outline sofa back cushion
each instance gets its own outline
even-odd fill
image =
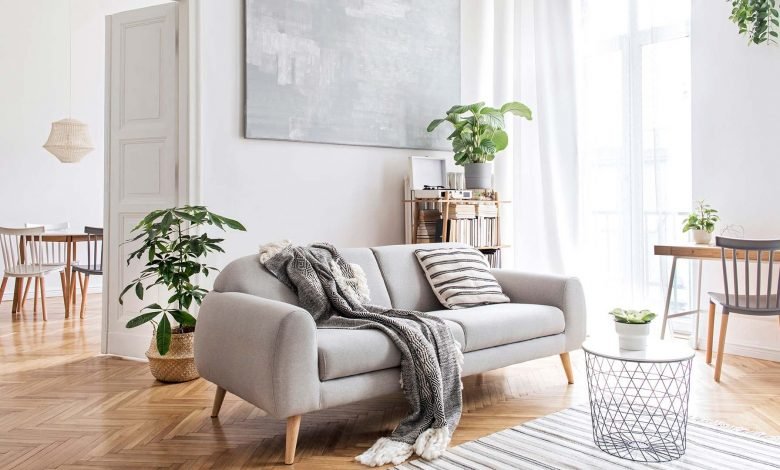
[[[235,260],[227,265],[217,277],[214,284],[214,290],[220,292],[240,292],[291,304],[298,305],[297,295],[290,289],[278,280],[259,263],[258,255],[250,255]],[[370,293],[371,303],[380,306],[390,307],[391,303],[389,295],[373,252],[367,248],[353,248],[339,250],[346,261],[360,265],[365,272]]]
[[[441,305],[430,286],[423,270],[418,262],[414,252],[419,248],[456,247],[463,247],[467,245],[451,243],[440,243],[438,244],[394,245],[371,248],[375,256],[384,279],[392,306],[397,308],[427,312],[441,309]]]

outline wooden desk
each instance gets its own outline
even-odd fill
[[[75,295],[71,296],[73,278],[72,263],[76,258],[77,250],[77,243],[88,241],[88,234],[81,232],[48,232],[41,236],[41,242],[66,243],[66,256],[64,273],[65,283],[63,295],[66,319],[69,315],[71,305],[75,306]],[[12,306],[12,313],[21,312],[24,278],[15,278],[14,292]],[[20,248],[20,253],[23,260],[24,257],[24,244]]]
[[[699,326],[699,321],[701,310],[701,289],[702,267],[703,261],[721,261],[722,248],[712,245],[703,245],[686,242],[654,245],[654,255],[672,256],[672,266],[666,296],[661,336],[663,340],[666,330],[668,319],[688,315],[696,314],[696,319],[694,331],[694,348],[698,350]],[[671,297],[674,284],[677,263],[677,259],[688,259],[698,261],[698,268],[696,309],[682,312],[669,313]],[[727,260],[732,258],[732,250],[728,249],[724,253]],[[769,252],[763,252],[762,261],[769,261]],[[737,250],[737,259],[744,259],[744,252]],[[773,262],[780,262],[780,253],[775,253]],[[755,261],[756,255],[751,252],[750,259]]]
[[[654,254],[662,256],[672,256],[675,258],[702,260],[721,259],[721,248],[713,245],[704,245],[689,243],[680,243],[676,244],[654,245]],[[732,259],[732,254],[731,249],[725,250],[726,259]],[[744,259],[744,251],[737,250],[737,259]],[[769,258],[769,253],[765,251],[762,257],[762,261],[767,261]],[[780,253],[776,253],[774,257],[774,262],[780,262]],[[750,260],[756,260],[756,255],[751,253]]]

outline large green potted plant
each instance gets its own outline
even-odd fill
[[[164,287],[170,296],[164,306],[154,302],[141,309],[140,314],[126,323],[126,328],[134,328],[149,322],[154,323],[154,332],[150,346],[146,354],[153,376],[162,382],[182,382],[199,377],[194,364],[193,344],[196,319],[189,311],[193,303],[199,304],[208,291],[195,283],[195,276],[207,276],[216,269],[206,264],[203,257],[212,252],[224,252],[220,245],[223,239],[213,238],[206,233],[198,233],[201,226],[215,226],[223,231],[227,228],[244,231],[245,227],[237,221],[209,212],[204,206],[185,206],[153,211],[137,224],[130,233],[138,233],[125,243],[140,241],[141,245],[129,254],[127,260],[128,265],[135,259],[144,261],[145,265],[139,276],[128,284],[121,293],[119,299],[120,305],[125,294],[131,289],[139,299],[143,300],[145,291],[158,286]]]
[[[688,218],[684,221],[683,232],[692,231],[695,244],[709,244],[712,238],[712,234],[715,229],[716,222],[720,220],[718,215],[718,211],[713,208],[702,200],[696,202],[696,206],[693,212],[689,214]]]
[[[448,110],[445,117],[433,120],[428,126],[427,131],[431,132],[444,122],[449,122],[455,129],[448,137],[452,144],[456,164],[464,167],[466,187],[470,189],[491,189],[492,162],[496,153],[505,149],[508,144],[508,136],[505,130],[505,123],[504,114],[509,113],[532,120],[532,112],[527,106],[519,102],[507,102],[499,108],[485,106],[484,102],[467,105],[455,105]]]

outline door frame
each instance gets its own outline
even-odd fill
[[[200,135],[201,115],[200,85],[201,79],[199,40],[201,31],[200,14],[200,0],[174,0],[177,5],[177,51],[176,55],[178,71],[178,159],[177,172],[179,176],[178,199],[181,204],[200,204],[202,191],[201,156],[202,139]],[[106,18],[105,63],[105,102],[104,139],[105,143],[104,166],[104,227],[109,228],[109,217],[112,209],[111,204],[110,170],[111,108],[111,18],[109,14]],[[104,287],[102,298],[101,339],[101,354],[108,354],[109,320],[108,310],[109,304],[108,289]],[[104,273],[110,272],[107,268],[110,261],[108,254],[108,246],[103,246]],[[160,4],[171,3],[160,0]]]

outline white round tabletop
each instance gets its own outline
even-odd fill
[[[618,360],[638,362],[654,363],[661,362],[677,362],[692,359],[695,354],[694,350],[689,347],[685,344],[678,341],[668,340],[664,341],[658,340],[648,340],[647,349],[640,351],[636,351],[620,349],[617,335],[610,335],[612,336],[592,337],[588,338],[582,345],[583,350],[594,355]]]

